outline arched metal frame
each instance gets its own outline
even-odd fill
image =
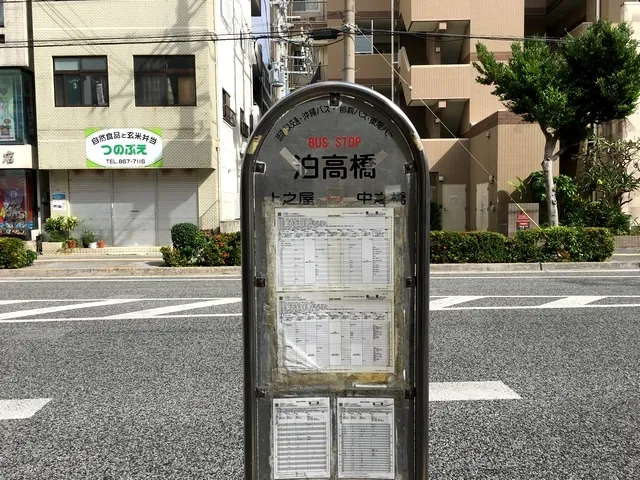
[[[385,112],[404,136],[410,148],[416,177],[416,198],[417,224],[415,279],[415,383],[414,387],[415,395],[415,477],[411,480],[426,480],[428,476],[428,403],[429,367],[428,356],[429,334],[429,222],[430,192],[428,180],[429,167],[421,139],[407,116],[387,98],[371,89],[352,83],[334,81],[313,84],[297,90],[272,107],[260,121],[248,142],[249,147],[243,159],[241,178],[242,293],[243,305],[244,389],[244,452],[245,480],[256,480],[257,436],[257,425],[256,338],[255,268],[254,249],[256,240],[254,236],[255,228],[254,210],[255,194],[254,173],[262,142],[279,119],[295,106],[306,101],[330,97],[335,94],[355,97]]]

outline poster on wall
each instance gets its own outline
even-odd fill
[[[14,76],[4,76],[0,78],[0,141],[16,141],[14,115],[14,88],[13,86]]]
[[[14,236],[26,238],[27,231],[34,229],[34,223],[33,212],[30,205],[31,185],[30,180],[23,175],[10,175],[8,176],[0,176],[0,199],[2,202],[0,205],[0,235],[5,236]]]
[[[52,197],[51,204],[52,210],[59,211],[66,211],[67,207],[66,200],[66,194],[62,192],[56,192],[51,194],[51,199]]]
[[[161,168],[163,164],[163,153],[162,128],[116,128],[102,129],[90,128],[85,130],[86,156],[86,168]]]

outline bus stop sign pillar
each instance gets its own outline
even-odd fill
[[[429,207],[428,166],[420,138],[402,111],[377,92],[352,83],[325,82],[303,87],[269,109],[251,137],[242,166],[241,216],[242,248],[245,426],[245,480],[307,479],[368,479],[427,480],[428,463],[428,341]]]

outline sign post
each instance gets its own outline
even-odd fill
[[[427,160],[420,139],[406,116],[384,96],[356,84],[325,81],[302,88],[276,104],[261,121],[252,136],[242,165],[242,246],[245,425],[245,480],[309,479],[365,479],[426,480],[428,464],[428,353],[429,195]]]

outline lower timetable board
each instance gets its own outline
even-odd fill
[[[331,401],[329,397],[309,398],[274,398],[273,403],[273,479],[376,479],[383,480],[395,478],[395,441],[394,398],[337,397],[335,408],[337,415],[331,415]],[[332,429],[332,417],[337,419],[337,477],[332,474],[332,451],[331,447]]]

